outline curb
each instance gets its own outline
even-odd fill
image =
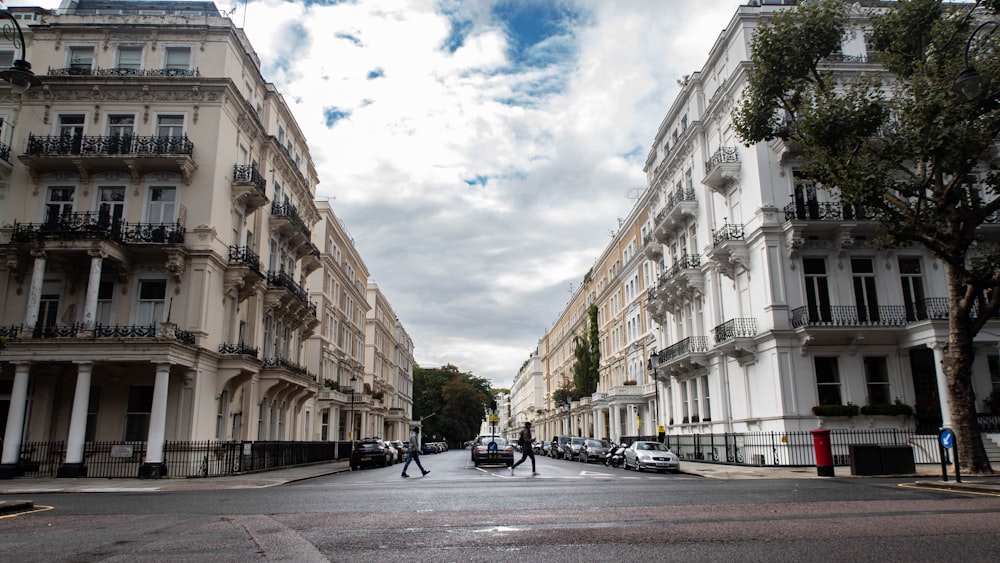
[[[995,495],[1000,495],[1000,487],[993,485],[987,485],[972,483],[961,483],[937,481],[917,481],[911,485],[915,487],[942,490],[946,490],[958,492],[966,492],[985,493]]]
[[[11,501],[0,501],[0,515],[5,515],[32,510],[34,507],[33,501],[27,500],[15,500]]]

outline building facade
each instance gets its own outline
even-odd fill
[[[163,453],[165,441],[302,441],[343,439],[350,405],[362,402],[357,428],[370,424],[371,394],[337,391],[373,372],[364,368],[368,273],[352,246],[338,234],[330,206],[314,202],[319,181],[306,140],[281,94],[261,76],[259,59],[245,35],[210,2],[107,2],[66,0],[59,10],[11,9],[25,21],[28,56],[43,85],[18,96],[0,88],[1,135],[10,152],[0,165],[0,333],[8,343],[0,358],[0,396],[4,475],[15,473],[24,443],[66,443],[59,475],[85,475],[87,443],[143,444],[135,463],[140,477],[166,475]]]

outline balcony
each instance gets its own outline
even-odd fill
[[[279,308],[286,310],[289,319],[296,319],[301,323],[314,327],[317,322],[317,306],[308,299],[308,295],[304,288],[293,280],[291,276],[281,270],[277,272],[268,272],[267,277],[267,290],[265,294],[265,309]]]
[[[656,292],[657,298],[667,304],[675,304],[693,296],[703,294],[704,288],[704,276],[700,268],[701,264],[700,254],[684,254],[660,276]]]
[[[655,228],[654,235],[660,242],[668,243],[672,232],[681,228],[697,214],[697,202],[694,189],[675,189],[668,197],[662,210],[657,215],[655,219]]]
[[[734,147],[720,147],[705,164],[705,177],[700,181],[705,185],[724,195],[727,187],[740,179],[740,165],[738,149]]]
[[[276,356],[262,359],[262,370],[274,369],[289,372],[298,377],[306,379],[314,382],[318,382],[317,376],[308,371],[305,367],[281,357]]]
[[[227,292],[234,289],[237,293],[238,300],[242,301],[258,292],[259,283],[267,278],[260,269],[260,257],[248,247],[230,246],[228,260],[229,267],[226,271],[225,279]]]
[[[197,167],[193,157],[193,144],[186,136],[37,136],[29,134],[26,152],[19,157],[35,179],[46,173],[57,171],[72,171],[87,177],[100,172],[115,171],[128,172],[134,176],[156,171],[174,172],[181,175],[185,184],[190,184],[191,175]]]
[[[89,66],[73,66],[61,68],[48,67],[47,76],[91,76],[114,77],[193,77],[201,76],[198,69],[178,69],[174,68],[152,69],[142,69],[127,67],[105,68],[93,68]]]
[[[278,231],[284,236],[292,241],[294,246],[302,246],[311,243],[311,232],[299,214],[298,210],[295,206],[288,202],[281,203],[277,202],[272,202],[271,209],[270,223],[272,230]]]
[[[715,344],[715,349],[738,359],[742,363],[755,356],[755,345],[753,340],[757,333],[757,324],[755,318],[733,318],[715,327],[713,331]]]
[[[720,228],[713,232],[713,248],[710,252],[710,257],[719,264],[720,272],[732,279],[741,271],[746,271],[749,264],[749,250],[745,238],[744,226],[726,223]]]
[[[247,165],[234,165],[232,180],[232,202],[237,203],[242,203],[248,213],[266,205],[269,201],[266,195],[266,181],[255,166]]]
[[[663,256],[663,247],[651,234],[644,237],[643,252],[646,257],[651,260],[660,260]]]
[[[234,344],[230,343],[222,343],[219,347],[219,353],[225,355],[236,355],[249,357],[257,360],[259,350],[257,347],[251,347],[243,343],[238,343]]]
[[[12,243],[29,243],[42,241],[105,240],[127,244],[180,244],[184,243],[185,229],[178,223],[126,223],[101,213],[84,212],[58,215],[43,223],[14,223],[11,239]]]
[[[297,252],[301,261],[301,267],[304,275],[307,276],[322,265],[320,250],[312,243],[298,247]]]
[[[681,340],[674,344],[662,350],[657,354],[659,363],[657,370],[658,375],[662,370],[669,376],[676,375],[706,366],[710,347],[707,336],[692,336]]]

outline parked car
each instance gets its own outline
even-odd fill
[[[680,471],[679,457],[661,443],[653,441],[638,441],[633,443],[625,450],[624,459],[624,469],[633,468],[639,472],[645,469],[656,470],[661,472],[669,470],[676,473]]]
[[[571,437],[569,441],[563,446],[564,454],[564,459],[573,460],[577,459],[580,453],[580,450],[585,440],[583,437]]]
[[[350,466],[352,470],[356,470],[366,467],[387,467],[390,463],[389,458],[390,454],[385,445],[381,440],[373,439],[365,439],[355,443],[350,458]]]
[[[439,452],[438,447],[434,442],[423,442],[421,452],[423,454],[435,454]]]
[[[551,441],[546,440],[539,442],[540,446],[539,450],[536,453],[543,456],[548,456],[550,448]]]
[[[603,439],[586,439],[580,449],[579,460],[584,463],[597,462],[602,463],[606,462],[613,445],[609,440]]]
[[[569,441],[571,437],[564,435],[555,435],[551,441],[549,453],[550,457],[557,459],[565,457],[564,447]]]
[[[476,468],[482,464],[505,465],[510,468],[514,462],[514,451],[512,445],[503,438],[491,436],[485,436],[473,447],[472,460]]]
[[[389,441],[382,441],[385,448],[388,461],[388,465],[392,465],[399,461],[399,453],[393,444]]]
[[[408,453],[408,447],[403,441],[397,440],[389,441],[397,451],[397,462],[401,462],[404,461]]]

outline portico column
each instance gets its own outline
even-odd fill
[[[15,377],[13,383],[5,433],[3,442],[2,459],[0,459],[0,478],[9,479],[23,474],[18,464],[24,427],[30,369],[31,364],[27,362],[16,362],[15,367]]]
[[[84,331],[93,331],[95,324],[96,312],[102,269],[104,253],[97,251],[92,251],[88,283],[84,306],[83,327]]]
[[[935,372],[939,398],[940,408],[942,416],[942,426],[951,427],[952,415],[950,408],[950,401],[946,376],[943,369],[944,357],[944,349],[947,343],[943,342],[935,342],[931,347],[935,361]]]
[[[24,319],[24,324],[28,331],[33,331],[38,320],[41,293],[43,284],[46,265],[46,261],[44,253],[40,252],[34,252],[34,259],[33,270],[29,292],[27,306]]]
[[[164,446],[168,388],[169,384],[170,364],[156,364],[156,373],[149,427],[147,442],[146,458],[144,463],[139,469],[139,479],[160,478],[166,476],[166,467],[163,461],[163,450]]]
[[[71,412],[70,426],[67,443],[67,450],[65,462],[57,469],[57,477],[86,477],[87,469],[83,462],[85,445],[86,428],[93,364],[89,362],[77,362],[78,371],[74,399]]]

